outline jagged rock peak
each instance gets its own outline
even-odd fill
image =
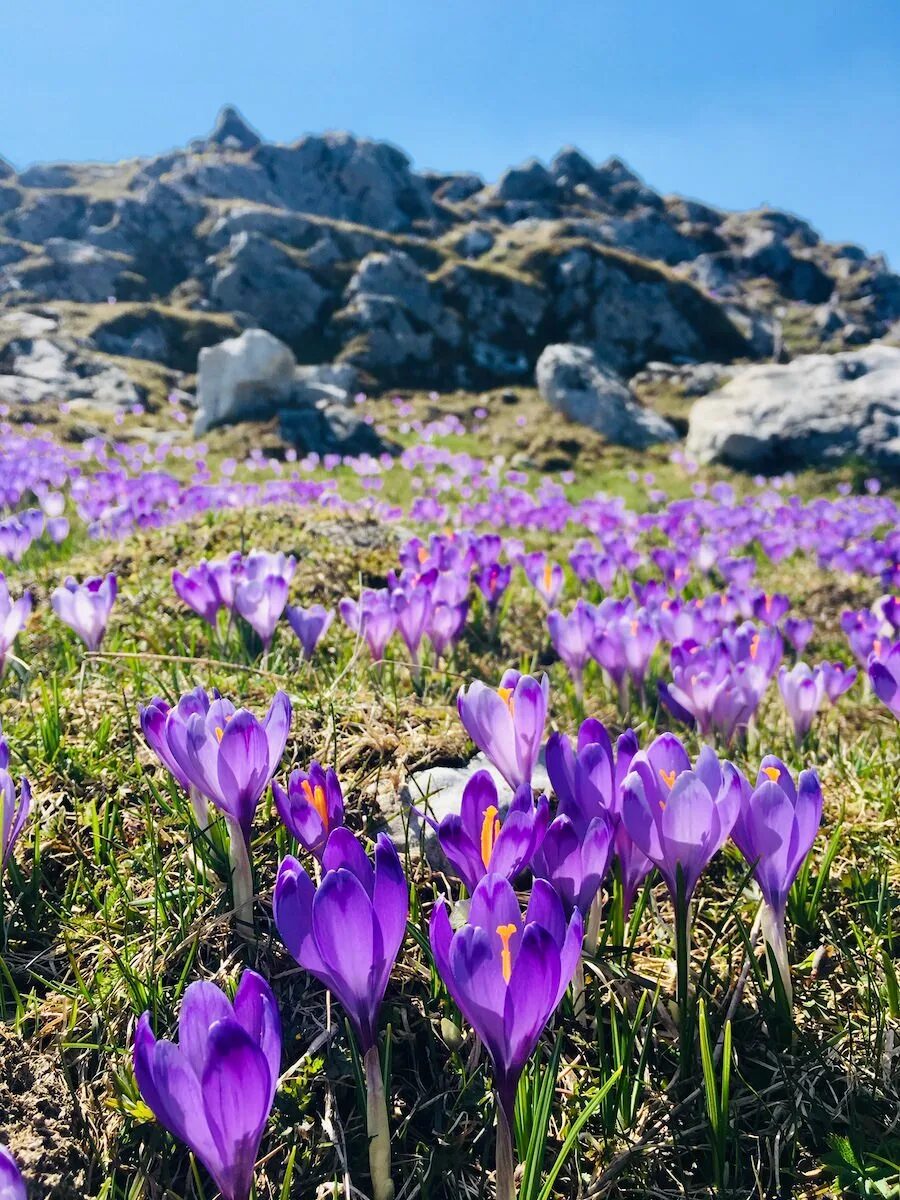
[[[237,150],[251,150],[262,142],[261,136],[246,120],[235,106],[227,104],[219,112],[213,130],[208,139],[209,144]]]

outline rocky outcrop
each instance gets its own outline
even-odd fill
[[[589,347],[619,374],[631,375],[651,361],[734,363],[819,349],[840,350],[882,337],[900,318],[900,280],[883,260],[852,244],[828,245],[802,218],[770,208],[732,214],[692,200],[659,194],[618,157],[597,164],[575,147],[565,147],[546,164],[530,159],[489,184],[473,173],[416,172],[403,152],[388,144],[341,133],[305,136],[290,144],[268,143],[233,107],[226,107],[208,136],[162,155],[111,164],[40,164],[18,173],[6,163],[0,170],[0,305],[15,309],[46,302],[127,303],[147,314],[147,328],[106,335],[120,352],[184,371],[185,358],[150,310],[219,315],[236,327],[259,326],[289,345],[299,362],[342,360],[360,369],[368,387],[488,388],[527,380],[546,344],[573,343]]]
[[[277,415],[283,437],[304,449],[320,453],[377,454],[386,448],[381,439],[353,410],[352,401],[359,380],[349,364],[331,364],[298,367],[290,348],[262,329],[253,329],[201,352],[198,367],[196,433],[201,434],[217,426],[249,420],[265,420]]]
[[[900,348],[875,344],[861,351],[803,356],[788,364],[746,367],[720,390],[697,402],[691,411],[687,451],[700,462],[722,462],[744,469],[775,470],[807,466],[828,467],[855,457],[872,468],[900,474]]]
[[[542,397],[550,407],[572,421],[587,426],[603,436],[609,442],[641,449],[655,443],[676,440],[678,434],[670,424],[656,413],[637,404],[628,386],[607,367],[599,363],[593,351],[587,347],[566,344],[548,346],[541,355],[536,368],[536,382]]]

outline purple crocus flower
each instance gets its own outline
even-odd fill
[[[279,817],[293,838],[320,861],[331,831],[344,824],[344,806],[341,785],[335,772],[332,768],[325,769],[317,762],[311,762],[308,772],[293,770],[286,791],[273,781],[272,790]]]
[[[185,778],[235,823],[249,846],[252,819],[260,799],[278,767],[283,755],[292,715],[290,700],[284,691],[277,691],[262,722],[248,709],[237,709],[228,701],[219,697],[212,700],[205,712],[191,712],[183,726],[178,720],[168,726],[169,748]]]
[[[695,723],[702,737],[706,737],[716,730],[727,743],[737,731],[745,729],[757,707],[761,694],[755,684],[748,664],[732,664],[723,643],[719,641],[706,648],[675,646],[671,655],[673,680],[670,684],[660,681],[658,685],[661,701],[677,719],[691,725]]]
[[[181,696],[174,709],[160,697],[153,697],[148,705],[139,709],[139,717],[143,734],[151,748],[182,789],[188,793],[198,825],[204,830],[208,824],[208,807],[206,797],[194,787],[180,761],[186,760],[187,723],[190,717],[196,714],[204,716],[208,713],[211,701],[206,692],[199,687]],[[212,698],[220,699],[217,691]]]
[[[411,588],[395,590],[391,595],[391,603],[395,617],[397,628],[407,647],[414,669],[419,667],[419,648],[423,637],[430,622],[433,603],[430,589],[423,583]]]
[[[172,582],[175,592],[182,601],[212,627],[215,628],[218,614],[223,605],[214,576],[208,563],[204,561],[184,572],[176,569],[172,572]]]
[[[704,746],[693,769],[683,744],[675,735],[664,733],[632,759],[630,773],[623,783],[623,820],[632,839],[659,870],[673,898],[678,895],[680,875],[684,904],[689,902],[701,874],[728,837],[738,814],[741,800],[741,777],[730,762],[720,762],[711,747]]]
[[[808,732],[825,696],[825,682],[824,675],[820,667],[812,668],[801,660],[789,670],[782,665],[778,673],[778,684],[785,706],[794,728],[795,741],[798,746],[802,743]]]
[[[556,610],[550,612],[547,619],[551,640],[560,658],[569,670],[579,699],[583,693],[583,675],[584,669],[591,657],[593,643],[597,633],[596,610],[592,606],[579,597],[568,617]]]
[[[539,756],[549,701],[549,680],[545,674],[539,680],[510,669],[503,676],[496,690],[480,681],[475,681],[458,692],[457,705],[462,723],[473,742],[484,753],[514,791],[524,785],[530,786],[533,772]]]
[[[322,858],[323,876],[318,890],[298,860],[288,856],[280,865],[274,895],[274,917],[280,936],[296,961],[337,996],[351,1021],[364,1054],[375,1046],[380,1010],[388,981],[405,934],[408,911],[408,890],[396,849],[386,834],[378,835],[374,868],[360,843],[346,827],[339,827],[330,834]]]
[[[542,551],[523,556],[522,566],[529,581],[548,608],[552,608],[561,594],[564,582],[564,572],[562,566],[549,560]]]
[[[831,704],[835,704],[838,699],[853,686],[858,675],[858,669],[855,665],[849,666],[839,661],[832,662],[824,661],[817,665],[823,678],[825,693]]]
[[[460,636],[468,613],[468,603],[452,604],[442,602],[434,604],[431,614],[428,635],[436,656],[444,656],[448,648],[456,643]]]
[[[374,663],[379,665],[383,660],[386,647],[396,628],[396,615],[391,604],[390,595],[385,589],[377,591],[365,589],[358,602],[346,597],[340,601],[338,607],[341,616],[351,631],[364,638]]]
[[[24,1179],[11,1153],[7,1147],[0,1145],[0,1200],[27,1200],[27,1192]]]
[[[68,577],[62,586],[54,590],[51,597],[51,605],[57,616],[83,640],[89,651],[94,652],[98,650],[105,634],[111,611],[117,595],[117,580],[115,574],[109,574],[105,577],[90,577],[80,584],[72,577]]]
[[[798,655],[802,654],[812,637],[814,630],[814,622],[808,619],[787,617],[784,621],[782,627],[784,635]]]
[[[323,878],[317,890],[298,860],[288,856],[280,865],[274,896],[274,917],[280,936],[294,959],[338,997],[354,1027],[364,1058],[367,1089],[367,1119],[370,1170],[375,1200],[392,1200],[389,1129],[385,1094],[377,1045],[377,1026],[387,984],[405,934],[409,900],[408,888],[395,847],[384,833],[376,842],[374,867],[357,839],[343,826],[330,833],[322,858]]]
[[[2,818],[2,842],[0,842],[0,871],[5,870],[15,844],[23,828],[31,807],[31,791],[27,779],[21,778],[19,796],[17,801],[15,784],[5,765],[0,765],[0,818]],[[8,749],[3,741],[2,746],[5,752],[2,756],[8,764]]]
[[[558,803],[557,813],[570,818],[576,829],[585,833],[597,816],[607,815],[612,819],[614,830],[613,853],[618,863],[621,881],[623,915],[627,918],[640,885],[652,868],[651,862],[633,841],[622,820],[622,785],[630,770],[631,763],[639,748],[635,732],[629,729],[618,738],[614,749],[605,725],[590,717],[581,724],[575,750],[565,734],[553,733],[548,740],[546,754],[547,769]]]
[[[226,1200],[248,1200],[253,1181],[254,1166],[278,1082],[281,1056],[281,1024],[275,1000],[267,981],[251,970],[245,970],[232,1002],[212,983],[195,982],[187,988],[180,1008],[178,1043],[153,1037],[149,1012],[142,1015],[135,1033],[133,1056],[135,1075],[142,1097],[159,1122],[171,1133],[186,1144],[207,1169]]]
[[[868,675],[876,696],[885,704],[896,717],[900,718],[900,643],[897,643],[882,660],[872,655],[868,665]]]
[[[25,591],[18,600],[12,602],[4,574],[0,571],[0,679],[4,675],[7,657],[18,635],[26,625],[31,611],[32,601],[30,593]]]
[[[476,572],[474,578],[477,586],[483,595],[490,611],[495,612],[502,600],[511,580],[512,568],[510,564],[501,565],[497,562],[491,562]]]
[[[534,861],[534,876],[548,881],[559,896],[568,915],[577,910],[586,917],[608,871],[614,848],[616,823],[606,811],[602,811],[582,829],[567,814],[559,813],[549,825]]]
[[[480,770],[471,777],[464,788],[459,814],[451,813],[443,818],[436,830],[441,848],[470,893],[488,872],[512,880],[529,865],[544,838],[549,817],[547,800],[542,796],[536,805],[530,787],[524,784],[516,792],[505,816],[501,819],[496,783],[488,771]]]
[[[823,800],[821,788],[815,771],[805,770],[801,772],[796,786],[785,764],[774,756],[767,756],[762,761],[755,789],[742,779],[742,803],[731,836],[752,869],[765,901],[762,922],[763,935],[770,948],[781,977],[788,1003],[791,999],[791,986],[785,930],[785,915],[789,891],[814,841],[820,826]]]
[[[769,626],[776,626],[786,614],[790,607],[790,598],[785,594],[760,592],[752,601],[752,611],[754,618]]]
[[[292,629],[300,640],[304,657],[308,659],[312,658],[317,646],[333,621],[334,612],[325,608],[318,603],[306,608],[295,606],[286,606],[285,614]]]
[[[473,893],[465,925],[454,931],[445,902],[435,904],[430,923],[430,940],[437,968],[453,1000],[474,1029],[491,1058],[500,1106],[511,1128],[516,1086],[524,1067],[575,972],[581,953],[583,923],[581,915],[576,909],[567,923],[560,898],[546,881],[535,880],[524,921],[514,889],[505,878],[487,874]]]
[[[288,595],[289,582],[283,575],[274,573],[243,579],[237,583],[234,596],[234,610],[253,628],[267,650],[271,643],[276,625],[285,611]]]

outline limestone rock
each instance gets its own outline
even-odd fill
[[[858,351],[802,356],[785,365],[763,365],[744,368],[722,389],[697,402],[691,410],[687,452],[700,462],[724,462],[743,469],[779,470],[804,466],[827,467],[856,456],[871,466],[893,472],[900,472],[900,348],[877,344]]]
[[[271,334],[261,329],[249,329],[238,338],[228,339],[215,346],[203,349],[199,355],[197,388],[198,412],[194,431],[199,435],[214,427],[247,419],[270,416],[288,401],[293,383],[295,364],[294,355],[288,347]]]
[[[586,347],[566,344],[548,346],[540,356],[536,370],[536,381],[542,397],[551,407],[573,421],[590,427],[611,443],[641,448],[656,443],[676,440],[677,434],[671,425],[655,413],[638,405],[628,387],[608,368],[599,363],[593,351]]]

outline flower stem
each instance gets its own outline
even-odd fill
[[[511,1130],[509,1121],[502,1102],[498,1095],[496,1107],[496,1200],[516,1200],[515,1174]]]
[[[679,1073],[683,1076],[687,1074],[692,1042],[692,1036],[690,1028],[690,954],[691,948],[689,899],[686,895],[681,865],[677,867],[676,884],[675,911],[676,961],[676,997],[679,1019]]]
[[[229,858],[231,870],[232,894],[235,919],[239,933],[244,937],[253,938],[253,880],[248,847],[239,823],[229,820]]]
[[[378,1049],[374,1045],[366,1053],[364,1061],[365,1065],[367,1094],[367,1129],[369,1141],[369,1158],[373,1200],[394,1200],[395,1190],[391,1178],[391,1153],[386,1098]]]
[[[192,809],[196,822],[200,830],[205,834],[209,825],[208,802],[205,796],[201,793],[191,784],[189,792],[189,796]]]

